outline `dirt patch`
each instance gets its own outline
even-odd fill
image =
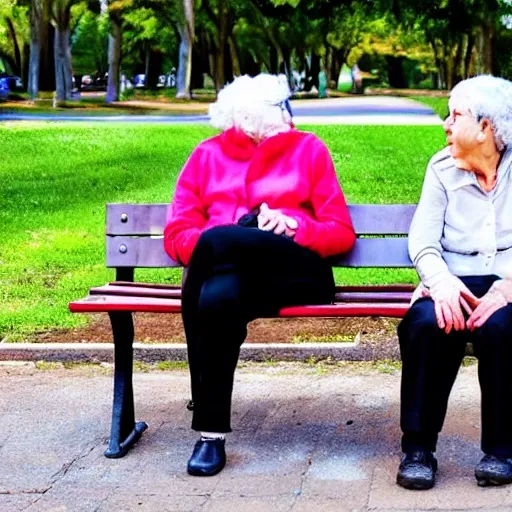
[[[381,318],[294,318],[290,319],[259,319],[249,323],[247,342],[252,343],[272,342],[281,343],[316,341],[336,342],[343,341],[351,341],[357,336],[366,336],[389,338],[394,335],[399,321],[395,319]],[[137,342],[150,343],[184,343],[185,339],[181,315],[161,315],[142,313],[136,313],[135,318],[135,338]],[[83,328],[73,329],[54,330],[36,334],[26,341],[38,343],[63,342],[61,343],[80,342],[85,343],[112,342],[111,327],[107,315],[94,315],[89,325]]]

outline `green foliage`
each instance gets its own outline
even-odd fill
[[[123,63],[123,69],[128,70],[129,75],[134,74],[138,68],[141,73],[145,62],[147,52],[156,51],[167,57],[167,66],[177,65],[176,55],[179,43],[174,28],[178,16],[174,2],[160,2],[150,0],[139,6],[126,12],[123,17],[124,22],[123,49],[124,58]],[[170,71],[167,69],[161,69],[158,73]]]
[[[108,14],[105,13],[97,15],[86,9],[80,16],[72,36],[72,59],[73,69],[75,74],[97,74],[103,76],[108,69],[108,62],[107,58],[108,46],[109,21]],[[83,4],[79,4],[78,8],[82,8]]]
[[[0,217],[0,340],[22,340],[35,331],[82,325],[87,321],[86,315],[71,315],[67,309],[68,302],[85,295],[89,287],[113,280],[113,272],[105,268],[104,259],[105,202],[166,202],[170,200],[177,176],[184,162],[197,143],[215,132],[207,127],[134,124],[88,124],[32,123],[0,125],[0,153],[3,159],[0,174],[3,195]],[[309,127],[325,140],[330,149],[348,201],[356,203],[374,203],[417,202],[425,167],[431,155],[444,144],[444,135],[440,127],[345,126]],[[336,271],[337,282],[344,283],[416,282],[415,272],[409,270],[377,269],[351,270],[341,269]],[[179,269],[139,270],[137,278],[177,284],[182,276]]]
[[[374,16],[373,19],[369,19],[364,27],[364,31],[360,38],[360,42],[353,48],[348,57],[349,66],[359,61],[364,56],[372,61],[371,69],[375,69],[384,82],[387,78],[387,64],[384,57],[389,56],[406,58],[410,61],[415,62],[423,73],[435,70],[433,50],[426,40],[423,30],[416,24],[406,25],[397,23],[396,19],[389,13],[382,16]]]
[[[15,0],[0,0],[0,66],[3,61],[3,67],[7,67],[6,71],[22,76],[23,57],[24,46],[28,45],[30,36],[29,29],[28,6],[22,5]],[[17,60],[15,44],[18,46],[21,61]]]

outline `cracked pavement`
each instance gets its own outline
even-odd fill
[[[425,510],[512,511],[512,487],[478,488],[472,472],[479,459],[480,409],[476,365],[462,368],[453,391],[446,423],[438,448],[439,470],[435,489],[424,492],[405,491],[394,483],[400,456],[399,405],[400,372],[390,367],[380,373],[375,367],[356,365],[245,364],[237,372],[233,405],[233,433],[227,437],[228,462],[224,471],[212,478],[189,477],[184,470],[197,435],[189,429],[191,414],[185,407],[189,396],[189,374],[182,370],[135,373],[134,380],[137,419],[149,422],[149,429],[135,447],[124,459],[106,459],[103,454],[108,442],[112,386],[111,369],[92,366],[38,370],[34,364],[0,365],[0,511],[70,511],[74,512],[141,511],[296,511],[418,511]]]

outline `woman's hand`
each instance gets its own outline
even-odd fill
[[[470,304],[476,304],[479,300],[464,284],[459,278],[449,273],[443,273],[431,287],[423,293],[423,296],[430,296],[434,302],[436,318],[439,328],[444,330],[447,335],[453,329],[457,331],[466,329],[466,324],[463,313],[464,309],[469,316],[473,312]]]
[[[495,281],[487,293],[481,298],[475,301],[470,297],[465,298],[471,306],[473,310],[467,321],[467,328],[472,331],[484,325],[491,315],[512,301],[512,281],[508,279],[500,279]]]
[[[283,214],[278,210],[270,209],[266,203],[262,203],[260,207],[260,212],[257,217],[258,221],[258,229],[265,231],[271,231],[278,235],[284,234],[289,237],[293,238],[295,236],[298,226],[297,220]]]

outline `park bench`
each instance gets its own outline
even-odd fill
[[[147,428],[147,423],[135,421],[132,380],[134,331],[133,312],[181,313],[181,286],[134,282],[136,268],[180,267],[164,252],[163,235],[168,204],[108,204],[106,220],[106,265],[116,269],[116,281],[90,290],[87,297],[69,303],[69,309],[75,313],[96,313],[105,312],[109,314],[113,332],[115,364],[112,419],[110,442],[104,456],[115,459],[124,456]],[[408,268],[412,267],[407,248],[407,234],[416,205],[349,205],[350,214],[357,234],[357,241],[351,252],[331,259],[334,267],[357,267]],[[414,287],[410,285],[370,285],[366,286],[338,286],[333,304],[286,307],[280,311],[279,317],[364,317],[379,316],[401,318],[407,311]]]

